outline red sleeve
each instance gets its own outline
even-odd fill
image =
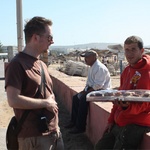
[[[148,102],[142,102],[144,103],[140,102],[131,102],[128,108],[129,109],[125,109],[128,111],[125,111],[126,115],[136,115],[140,114],[144,112],[149,112],[150,108],[150,103]]]
[[[114,121],[114,115],[117,108],[116,104],[115,106],[114,104],[113,107],[112,107],[110,115],[108,119],[108,123],[113,123]]]

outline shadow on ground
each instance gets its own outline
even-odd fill
[[[68,122],[70,119],[70,115],[66,108],[65,107],[60,100],[57,100],[57,101],[59,108],[59,125],[62,133],[65,149],[66,150],[92,150],[94,149],[92,144],[85,134],[86,133],[78,134],[72,134],[68,133],[69,129],[65,129],[64,127]]]

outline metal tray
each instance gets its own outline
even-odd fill
[[[150,102],[150,90],[137,89],[135,90],[114,90],[110,89],[108,90],[102,90],[90,92],[91,93],[87,94],[87,101],[97,101],[108,102],[112,101],[112,102],[116,99],[124,101],[128,101],[145,102]]]

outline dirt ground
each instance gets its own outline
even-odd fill
[[[70,117],[69,113],[65,108],[61,102],[62,101],[57,100],[59,108],[59,122],[60,128],[62,133],[65,146],[65,150],[91,150],[93,149],[93,145],[92,144],[89,140],[83,132],[83,134],[73,135],[68,133],[68,130],[65,129],[64,126],[68,121]],[[0,93],[1,97],[0,102],[0,128],[6,129],[7,126],[11,117],[13,116],[13,112],[12,108],[9,107],[6,99],[6,93],[4,89],[4,77],[0,77]],[[119,75],[117,76],[111,76],[113,88],[118,87],[119,85]],[[2,67],[1,69],[3,69]]]

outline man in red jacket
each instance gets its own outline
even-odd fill
[[[128,102],[118,101],[116,100],[113,105],[110,116],[108,120],[108,124],[105,131],[103,136],[98,142],[95,146],[95,150],[112,149],[137,149],[142,140],[144,133],[147,132],[150,127],[150,102]],[[124,50],[126,58],[129,64],[124,70],[122,74],[121,75],[121,82],[119,90],[123,90],[142,89],[150,90],[150,56],[142,54],[144,53],[143,42],[141,38],[136,36],[130,36],[125,40],[124,45]]]

